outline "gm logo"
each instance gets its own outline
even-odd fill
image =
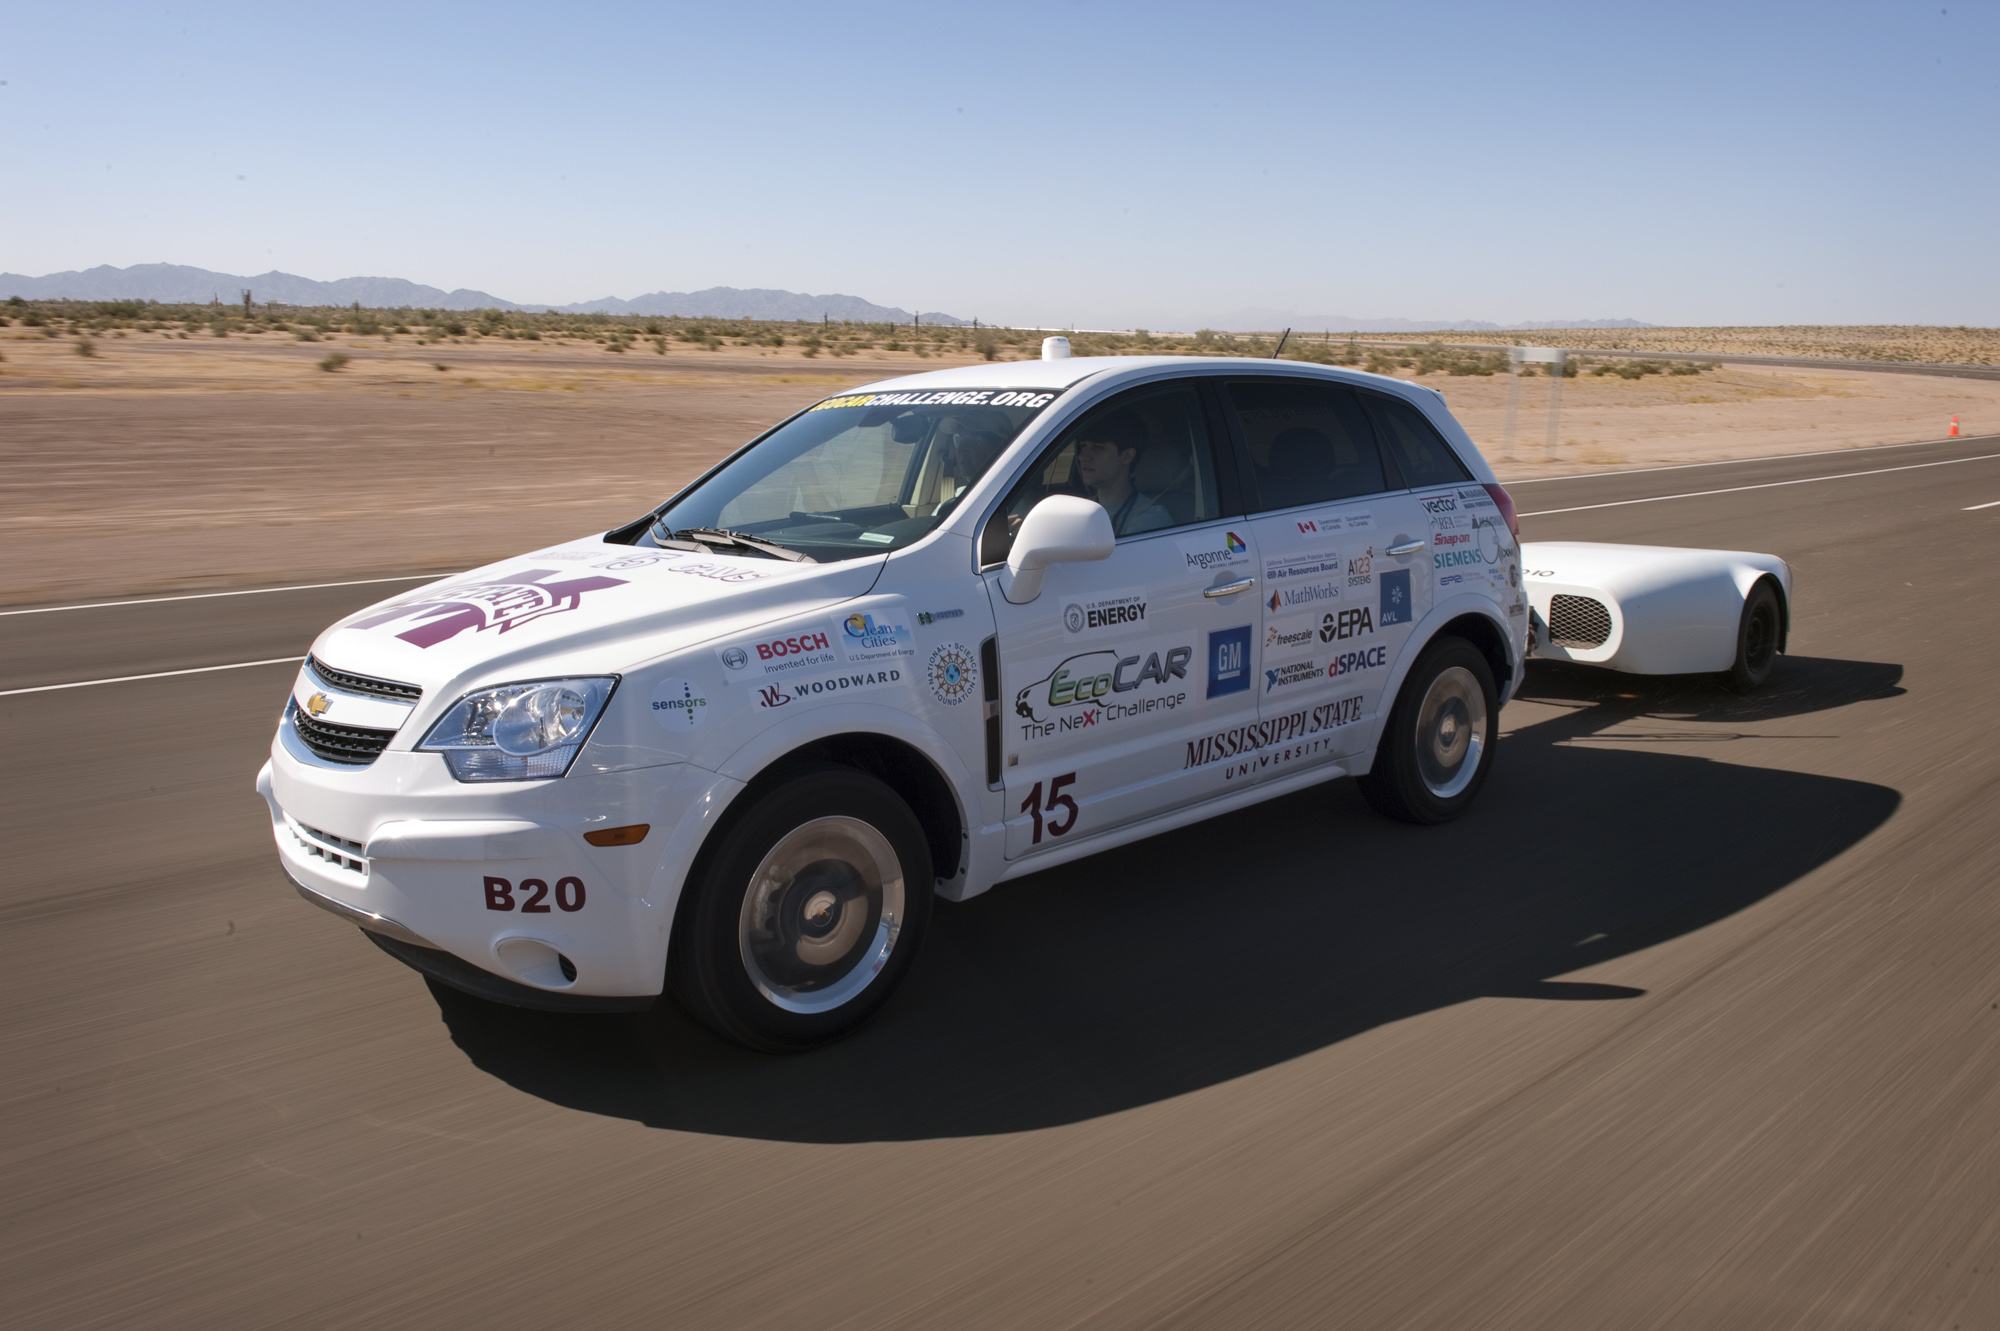
[[[1206,696],[1211,698],[1248,690],[1251,679],[1249,665],[1251,626],[1246,625],[1221,631],[1211,631],[1208,636],[1208,678]]]

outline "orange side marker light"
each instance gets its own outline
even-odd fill
[[[620,827],[596,830],[584,833],[584,839],[593,846],[604,847],[632,845],[642,842],[650,830],[650,824],[638,824]]]

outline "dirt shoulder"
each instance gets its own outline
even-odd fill
[[[762,428],[840,387],[972,359],[874,351],[841,359],[803,357],[795,348],[607,352],[524,342],[420,346],[349,337],[313,344],[244,339],[132,338],[101,338],[88,358],[66,341],[0,337],[0,551],[9,575],[0,602],[20,605],[119,595],[454,570],[622,522],[644,511]],[[1509,379],[1429,376],[1505,478],[1831,449],[1941,437],[1955,412],[1966,434],[2000,429],[2000,383],[1865,372],[1729,368],[1697,377],[1565,380],[1557,462],[1543,459],[1548,379],[1520,384],[1514,462],[1503,460]],[[337,350],[351,359],[331,373],[316,363]]]

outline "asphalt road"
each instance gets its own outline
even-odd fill
[[[1700,680],[1642,680],[1541,665],[1507,713],[1493,781],[1463,822],[1421,831],[1376,820],[1344,781],[1032,878],[940,912],[912,982],[856,1039],[806,1057],[771,1059],[719,1045],[669,1008],[635,1017],[555,1017],[497,1008],[428,985],[283,885],[252,782],[292,672],[276,665],[0,697],[11,759],[0,805],[0,1322],[10,1326],[1149,1326],[1965,1328],[2000,1326],[2000,716],[1985,692],[2000,640],[1989,568],[1999,523],[2000,437],[1921,446],[1515,485],[1528,536],[1755,548],[1784,554],[1799,576],[1791,650],[1766,693],[1739,700]],[[320,624],[393,590],[380,585],[0,617],[0,690],[298,655]]]

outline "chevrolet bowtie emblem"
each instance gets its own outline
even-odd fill
[[[329,710],[331,703],[325,694],[316,692],[307,701],[305,705],[309,713],[316,717],[321,716]]]

